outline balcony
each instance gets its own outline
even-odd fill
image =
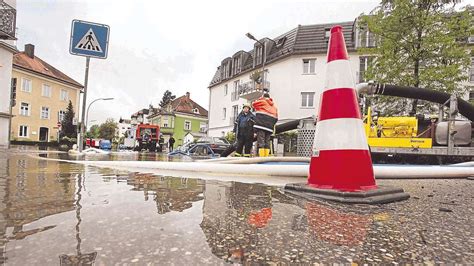
[[[0,0],[0,40],[16,40],[15,36],[16,24],[16,9],[5,3],[4,0]]]
[[[266,81],[262,84],[258,84],[254,81],[250,81],[239,85],[239,88],[238,93],[239,97],[250,101],[254,100],[258,98],[262,95],[263,91],[263,89],[270,89],[270,82]]]

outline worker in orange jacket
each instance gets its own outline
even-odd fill
[[[262,97],[253,102],[253,107],[255,111],[255,116],[256,116],[254,128],[256,132],[257,138],[257,142],[258,156],[263,157],[269,156],[270,152],[270,138],[274,131],[274,127],[278,120],[278,110],[268,92],[269,91],[265,91]]]

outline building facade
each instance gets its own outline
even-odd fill
[[[67,109],[69,101],[71,101],[74,109],[76,120],[80,114],[78,110],[80,93],[83,86],[79,83],[44,61],[34,54],[34,46],[28,43],[25,47],[25,51],[14,55],[13,60],[12,80],[17,84],[16,106],[12,110],[11,141],[18,141],[47,142],[58,140],[59,132],[60,128],[58,124],[62,119]]]
[[[209,86],[209,126],[208,135],[215,137],[221,137],[233,129],[233,124],[244,103],[252,101],[262,95],[261,88],[268,88],[279,112],[279,123],[297,119],[317,116],[318,112],[320,95],[325,85],[327,44],[329,40],[331,26],[342,25],[352,71],[352,77],[356,83],[364,82],[364,75],[373,57],[360,54],[360,48],[375,47],[375,38],[368,30],[359,27],[357,19],[354,21],[328,24],[310,25],[301,25],[273,39],[264,38],[255,43],[252,51],[240,51],[222,61],[215,73]],[[265,76],[258,86],[255,80],[255,76],[262,68],[263,62],[265,62]],[[474,64],[470,73],[471,86],[473,81]],[[464,98],[474,99],[474,90]]]
[[[11,83],[13,54],[18,52],[15,47],[16,15],[16,0],[1,0],[0,5],[0,80],[0,148],[8,147],[9,143],[9,128],[11,115],[10,111],[11,95],[12,84]]]
[[[319,96],[324,86],[326,68],[325,64],[330,28],[337,24],[323,24],[319,25],[301,25],[274,39],[264,38],[255,43],[253,51],[239,51],[232,56],[223,60],[217,70],[209,86],[210,97],[209,106],[209,136],[220,137],[233,129],[233,124],[244,103],[254,100],[263,94],[259,89],[268,88],[279,112],[279,123],[307,117],[316,116],[319,104]],[[353,79],[358,81],[367,67],[369,58],[358,54],[357,47],[370,47],[375,44],[371,34],[356,28],[356,22],[343,22],[338,24],[343,26],[345,40],[350,57],[350,61],[353,71]],[[265,73],[264,82],[258,85],[254,80],[256,72],[261,71],[263,61],[265,61]]]
[[[195,102],[190,98],[190,94],[189,92],[184,95],[174,100],[166,107],[159,110],[155,113],[149,116],[148,119],[151,124],[158,125],[160,126],[161,133],[163,134],[164,143],[167,144],[172,135],[175,140],[175,147],[185,143],[185,137],[187,133],[206,133],[208,125],[208,111]]]

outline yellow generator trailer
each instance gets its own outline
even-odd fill
[[[432,148],[432,138],[422,138],[418,137],[418,120],[414,117],[379,117],[375,122],[372,118],[370,108],[368,108],[368,113],[364,120],[365,131],[367,136],[368,144],[371,147],[409,148],[426,148],[424,149]]]

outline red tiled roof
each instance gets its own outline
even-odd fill
[[[21,52],[15,54],[13,58],[13,67],[15,67],[29,71],[31,71],[41,75],[49,77],[68,84],[75,87],[83,88],[83,85],[68,76],[36,56],[32,58],[25,54],[25,52]]]
[[[177,112],[186,113],[194,115],[198,115],[206,117],[208,117],[208,111],[192,100],[186,95],[184,95],[178,98],[177,98],[171,102],[172,108],[173,110]],[[199,114],[194,113],[192,110],[196,108],[199,112]]]

